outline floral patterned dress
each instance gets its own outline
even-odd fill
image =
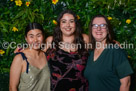
[[[65,51],[61,49],[60,49],[57,51],[56,51],[53,49],[48,49],[47,54],[46,52],[47,56],[47,60],[48,60],[51,73],[51,91],[88,91],[88,83],[86,79],[84,78],[83,73],[86,63],[87,57],[88,57],[87,55],[89,54],[87,54],[83,56],[82,57],[75,52],[70,52],[70,53]]]

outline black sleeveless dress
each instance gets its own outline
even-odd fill
[[[46,53],[51,73],[51,91],[88,91],[88,83],[86,79],[84,78],[83,73],[86,63],[88,56],[88,54],[86,54],[82,56],[81,56],[75,52],[70,52],[70,53],[65,51],[61,49],[58,49],[57,51],[54,49],[48,49]]]

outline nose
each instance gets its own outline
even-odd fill
[[[34,40],[36,43],[38,41],[37,37],[35,37]]]
[[[99,26],[98,25],[97,30],[101,30],[101,27]]]
[[[68,21],[66,25],[67,26],[68,26],[69,28],[70,24]]]

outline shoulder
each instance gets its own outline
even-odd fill
[[[51,43],[53,40],[53,36],[50,36],[46,38],[46,43],[49,42]]]
[[[86,34],[82,34],[83,38],[83,40],[86,42],[84,43],[89,43],[89,36]]]
[[[23,63],[23,59],[21,54],[17,54],[17,56],[16,54],[13,60],[12,65],[21,65]]]
[[[22,60],[22,55],[20,54],[16,54],[14,58],[14,60]]]
[[[115,52],[126,52],[117,44],[110,44],[106,47]]]
[[[127,58],[127,51],[126,53],[125,49],[119,48],[121,47],[117,45],[119,44],[111,44],[110,46],[108,45],[107,49],[108,47],[109,51],[113,53],[113,56],[114,54],[116,58],[117,57],[126,56]]]

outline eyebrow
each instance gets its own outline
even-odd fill
[[[100,24],[91,24],[94,25],[102,25]],[[106,23],[101,23],[104,24],[108,24]]]
[[[61,19],[61,21],[65,20],[66,22],[66,19]],[[69,19],[72,20],[76,20],[74,19]]]
[[[34,34],[28,34],[28,36],[34,36]],[[35,34],[38,35],[43,34],[41,33],[37,33],[39,34]]]
[[[28,34],[28,36],[33,36],[33,34]]]
[[[39,34],[35,34],[38,35],[43,33],[37,33]]]

